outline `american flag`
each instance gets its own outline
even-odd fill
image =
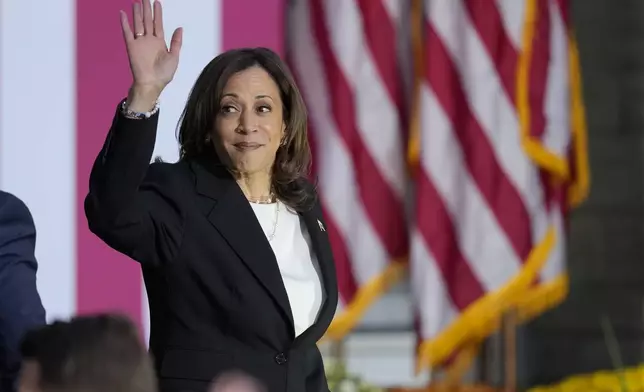
[[[0,188],[13,193],[24,200],[32,212],[37,228],[38,287],[50,320],[80,313],[119,310],[131,316],[147,332],[148,308],[138,265],[109,248],[89,232],[82,205],[87,191],[90,168],[104,141],[117,104],[127,93],[131,80],[119,23],[119,10],[131,11],[132,0],[89,1],[60,0],[32,3],[20,0],[0,0]],[[246,0],[242,1],[206,0],[163,0],[166,30],[184,26],[184,43],[178,73],[161,98],[161,115],[155,155],[171,162],[179,158],[174,129],[190,89],[202,68],[222,50],[243,46],[267,46],[281,52],[283,46],[282,27],[284,0]]]
[[[411,234],[410,273],[418,317],[419,367],[440,365],[456,352],[478,342],[496,326],[502,313],[515,307],[524,319],[559,303],[566,296],[565,239],[567,209],[585,198],[588,188],[588,175],[585,151],[584,114],[580,94],[578,61],[568,13],[568,0],[425,0],[415,8],[419,13],[416,34],[421,34],[417,92],[418,134],[412,133],[412,157],[417,158],[416,185],[416,216]]]
[[[406,162],[407,94],[410,82],[409,61],[405,62],[405,49],[408,44],[408,2],[399,0],[293,0],[289,2],[287,56],[309,110],[309,124],[318,189],[326,217],[327,227],[337,265],[341,303],[327,336],[333,338],[341,337],[357,324],[367,308],[386,290],[399,281],[406,268],[408,246],[406,204],[408,179]]]

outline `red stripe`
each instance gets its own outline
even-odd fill
[[[395,26],[383,4],[382,0],[358,0],[358,4],[361,12],[364,34],[376,67],[379,72],[380,77],[388,92],[390,98],[392,102],[397,108],[402,125],[402,128],[406,133],[408,120],[404,110],[404,100],[400,69],[398,67],[397,40],[397,33]]]
[[[270,48],[281,54],[284,48],[284,19],[286,0],[220,0],[221,4],[223,17],[221,18],[223,26],[222,35],[222,43],[223,51],[242,47],[255,47],[260,46]]]
[[[557,5],[561,14],[561,16],[565,25],[568,30],[571,26],[570,11],[571,6],[570,5],[570,0],[556,0]]]
[[[358,285],[354,275],[350,258],[348,248],[333,219],[327,212],[327,210],[324,206],[324,200],[321,200],[327,231],[331,245],[335,264],[338,283],[338,290],[341,298],[344,303],[349,303],[353,300],[358,289]],[[308,133],[310,145],[313,157],[312,166],[312,176],[314,181],[317,181],[318,168],[321,166],[316,158],[324,155],[318,152],[319,143],[316,143],[315,133],[311,124],[309,122],[308,129]],[[304,81],[297,71],[297,67],[292,66],[291,69],[295,79],[298,81]],[[301,83],[299,87],[305,97],[306,83]],[[286,57],[289,64],[294,64],[287,48],[287,53]],[[314,106],[307,103],[308,108]]]
[[[532,51],[531,62],[529,68],[529,101],[531,117],[530,135],[540,140],[544,136],[546,125],[546,115],[545,111],[546,91],[548,79],[548,74],[550,58],[550,24],[549,1],[537,1],[537,18],[532,45]]]
[[[77,231],[77,310],[81,313],[111,311],[115,310],[124,312],[140,324],[141,320],[141,275],[139,266],[134,262],[110,249],[89,231],[83,210],[83,201],[88,189],[88,178],[91,167],[105,139],[118,101],[125,96],[131,79],[119,22],[119,9],[130,11],[132,0],[112,0],[100,2],[78,1],[76,13],[77,77]]]
[[[485,290],[473,273],[468,262],[460,251],[455,231],[450,215],[445,207],[442,199],[424,170],[420,170],[417,180],[417,217],[416,225],[429,250],[436,260],[437,267],[440,271],[451,299],[454,304],[458,309],[462,310],[484,295]]]
[[[500,77],[503,89],[508,96],[511,103],[515,106],[516,98],[516,72],[518,60],[518,54],[516,49],[512,43],[505,30],[501,15],[495,3],[491,1],[466,0],[465,5],[469,16]]]
[[[468,0],[465,2],[469,16],[481,40],[499,75],[503,89],[513,106],[516,107],[516,72],[519,54],[506,32],[502,17],[495,2]],[[530,66],[529,85],[529,100],[531,117],[530,134],[540,138],[545,130],[546,121],[544,108],[545,98],[545,90],[548,73],[550,42],[549,19],[540,18],[533,43],[532,62]],[[547,209],[550,201],[551,187],[548,174],[539,170],[539,180],[543,190]],[[525,249],[527,253],[519,254],[523,261],[527,260],[529,249]],[[531,237],[528,237],[530,248],[533,244]],[[542,7],[545,2],[538,0]],[[530,225],[529,219],[525,224]],[[512,237],[512,232],[507,234]],[[546,18],[550,16],[546,12]]]
[[[375,230],[391,257],[395,258],[404,256],[407,252],[407,239],[406,228],[401,201],[397,198],[379,171],[377,166],[367,149],[358,130],[355,116],[357,112],[354,102],[354,96],[345,77],[340,68],[330,43],[326,23],[328,19],[321,0],[311,0],[310,15],[314,36],[318,44],[323,64],[335,122],[341,137],[349,149],[355,168],[360,197],[368,217],[371,221]],[[378,130],[369,130],[375,133]]]
[[[441,40],[431,24],[426,23],[427,39],[426,64],[428,81],[444,111],[451,122],[454,133],[459,142],[467,168],[478,188],[519,257],[524,260],[531,248],[531,231],[529,215],[518,192],[506,177],[505,173],[498,162],[489,140],[471,110],[460,80],[458,72]]]
[[[547,122],[545,108],[550,58],[551,24],[549,8],[549,1],[537,0],[536,22],[532,44],[532,51],[530,60],[528,80],[529,86],[530,126],[529,134],[540,141],[545,134]],[[562,188],[559,184],[554,184],[552,175],[549,171],[539,168],[539,175],[544,195],[546,211],[549,213],[560,193],[557,188]],[[536,280],[535,284],[539,283],[540,279]]]
[[[331,245],[333,253],[338,283],[338,290],[343,301],[347,304],[353,300],[358,290],[358,285],[354,275],[353,268],[348,248],[345,241],[337,227],[334,221],[323,207],[325,217],[326,229]]]

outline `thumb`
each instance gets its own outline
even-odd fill
[[[177,28],[173,33],[171,39],[169,52],[174,55],[178,57],[182,44],[183,28]]]

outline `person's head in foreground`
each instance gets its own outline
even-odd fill
[[[236,178],[242,190],[252,202],[270,202],[274,200],[253,200],[259,198],[278,199],[295,210],[301,210],[311,206],[314,192],[305,186],[310,166],[311,156],[307,133],[307,115],[303,100],[291,74],[277,54],[266,48],[248,48],[228,51],[218,56],[205,67],[194,86],[183,113],[178,134],[182,158],[194,158],[209,152],[216,163],[226,165]]]
[[[231,372],[222,375],[216,378],[211,385],[208,392],[265,392],[266,390],[257,380],[241,372]]]
[[[99,315],[74,318],[68,322],[59,321],[27,333],[21,347],[23,359],[23,366],[19,384],[19,392],[156,392],[156,377],[147,351],[140,340],[135,326],[125,317],[110,315]]]

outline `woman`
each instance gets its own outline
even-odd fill
[[[274,53],[266,49],[243,49],[223,53],[206,66],[195,84],[182,115],[178,135],[181,159],[176,163],[151,163],[158,118],[158,97],[172,78],[178,63],[183,31],[174,31],[169,49],[165,45],[160,2],[154,2],[154,19],[149,1],[134,4],[132,28],[123,12],[121,19],[133,80],[127,99],[118,106],[107,140],[93,167],[85,208],[90,229],[108,245],[141,263],[151,310],[150,347],[154,357],[162,391],[206,391],[211,380],[227,371],[241,371],[258,380],[271,392],[328,391],[321,356],[316,344],[332,320],[337,304],[337,286],[331,250],[314,188],[306,179],[310,158],[306,129],[306,115],[302,99],[286,67]]]

